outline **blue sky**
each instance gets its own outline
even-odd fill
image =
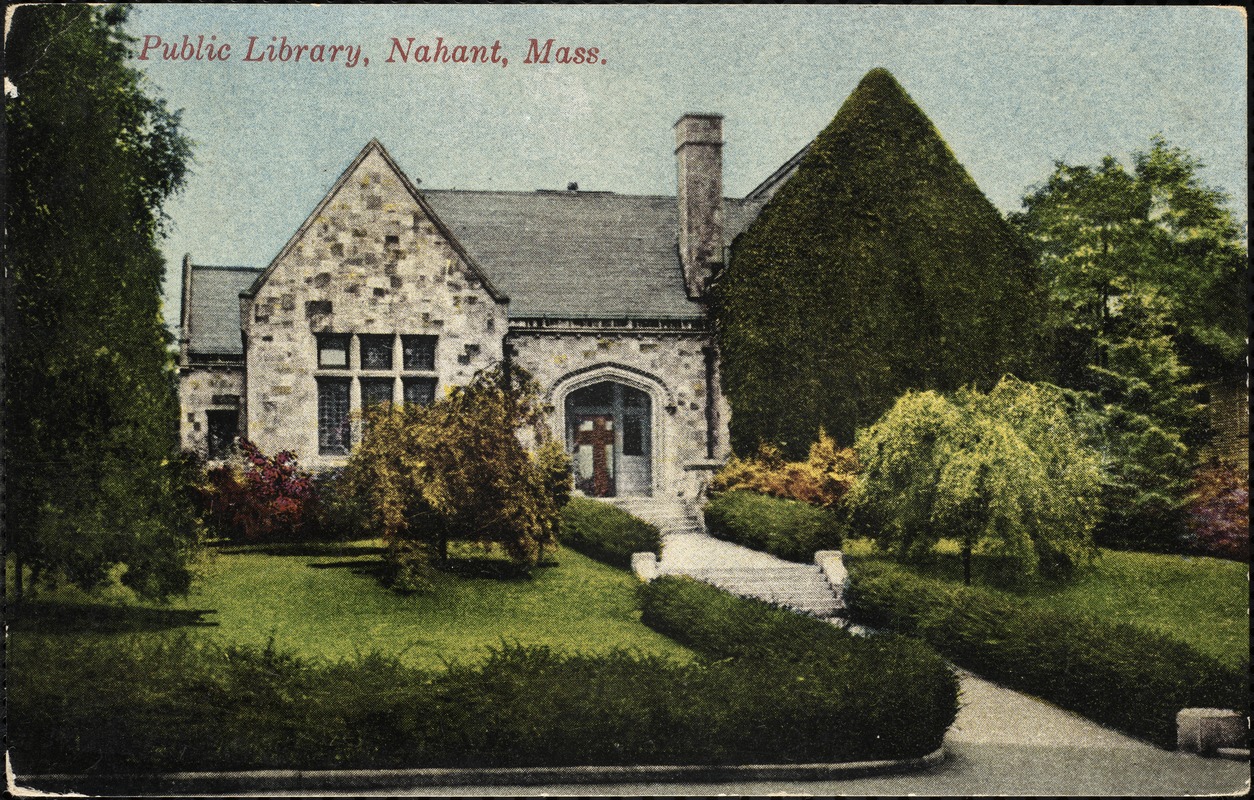
[[[746,193],[823,129],[865,72],[886,66],[928,115],[984,192],[1003,211],[1015,210],[1026,190],[1047,177],[1055,160],[1095,164],[1106,152],[1125,158],[1159,133],[1204,161],[1203,180],[1230,193],[1237,218],[1247,219],[1246,20],[1238,9],[1185,7],[721,6],[338,6],[140,5],[127,25],[132,34],[181,43],[184,34],[234,45],[228,62],[137,60],[158,93],[183,112],[184,129],[196,143],[193,173],[184,192],[166,206],[173,223],[164,248],[170,268],[166,286],[167,320],[178,320],[178,263],[187,251],[197,263],[266,265],[360,149],[372,136],[382,140],[408,174],[428,187],[523,190],[563,188],[572,180],[587,189],[646,194],[674,194],[673,123],[688,110],[725,114],[724,187],[730,197]],[[393,37],[419,44],[500,45],[510,65],[386,63]],[[250,35],[262,46],[283,35],[292,44],[361,45],[359,65],[243,62]],[[529,38],[598,49],[604,65],[524,65]]]

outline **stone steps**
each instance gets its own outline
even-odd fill
[[[758,599],[816,617],[837,620],[843,611],[843,604],[819,566],[789,563],[768,555],[709,537],[699,510],[674,500],[655,498],[627,498],[609,500],[623,511],[658,526],[666,543],[662,560],[653,574],[685,575],[739,596]]]

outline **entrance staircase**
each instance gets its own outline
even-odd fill
[[[843,618],[844,605],[836,589],[819,566],[799,564],[715,538],[706,533],[700,510],[694,505],[677,500],[646,497],[614,498],[613,503],[624,511],[655,525],[661,530],[663,543],[662,556],[658,566],[658,575],[685,575],[743,597],[756,598],[820,618]]]

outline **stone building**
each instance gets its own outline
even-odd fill
[[[728,455],[728,408],[719,386],[718,359],[705,303],[707,285],[734,236],[747,226],[800,159],[795,157],[744,199],[722,197],[722,118],[716,115],[686,115],[676,125],[678,197],[632,196],[581,190],[517,192],[418,189],[378,141],[370,141],[265,269],[183,264],[180,375],[182,445],[214,459],[225,456],[235,435],[247,436],[266,452],[291,450],[314,471],[343,465],[360,432],[359,411],[379,401],[423,403],[498,361],[523,367],[541,383],[550,426],[573,455],[577,485],[588,494],[694,496]]]

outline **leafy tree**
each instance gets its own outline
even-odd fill
[[[1035,246],[1051,300],[1051,326],[1055,332],[1060,359],[1059,382],[1082,389],[1092,379],[1087,368],[1104,360],[1103,336],[1109,336],[1123,297],[1131,293],[1158,295],[1164,304],[1166,327],[1187,364],[1204,377],[1223,371],[1245,354],[1244,284],[1248,254],[1224,193],[1204,185],[1196,174],[1203,165],[1185,151],[1155,136],[1149,150],[1135,154],[1132,171],[1109,155],[1096,167],[1058,163],[1047,181],[1024,199],[1025,210],[1011,218]]]
[[[1131,171],[1111,156],[1096,167],[1059,164],[1046,183],[1024,199],[1025,211],[1012,219],[1034,244],[1050,294],[1049,326],[1054,343],[1055,380],[1064,386],[1091,393],[1088,402],[1097,417],[1092,429],[1108,464],[1104,499],[1108,513],[1098,531],[1102,543],[1159,549],[1176,547],[1185,533],[1185,507],[1194,457],[1191,448],[1203,439],[1195,379],[1226,378],[1241,361],[1245,338],[1244,285],[1247,253],[1223,193],[1204,186],[1196,175],[1201,163],[1157,137],[1146,152],[1136,153]]]
[[[800,461],[821,426],[838,441],[851,442],[856,429],[874,421],[907,389],[953,390],[972,382],[989,387],[1005,372],[1023,373],[1033,351],[1041,306],[1031,254],[958,162],[927,117],[886,70],[868,72],[828,126],[813,140],[794,173],[734,244],[730,262],[715,283],[713,295],[726,389],[732,408],[732,442],[737,453],[752,453],[761,441],[783,445],[786,457]]]
[[[1092,532],[1099,515],[1100,457],[1086,445],[1083,431],[1072,421],[1073,410],[1063,389],[1044,384],[1031,384],[1006,376],[986,395],[967,387],[948,397],[934,391],[906,392],[880,420],[860,433],[855,448],[863,468],[848,498],[855,519],[878,542],[904,560],[928,554],[941,538],[957,538],[962,546],[965,580],[970,583],[972,553],[983,553],[1018,575],[1065,575],[1092,556]]]
[[[127,565],[120,580],[143,595],[159,597],[187,590],[197,529],[177,457],[177,404],[168,333],[162,320],[160,302],[164,263],[156,246],[163,220],[161,204],[183,185],[191,144],[179,131],[179,116],[150,94],[142,74],[126,65],[133,39],[123,31],[126,8],[30,4],[14,10],[6,43],[6,74],[16,90],[5,107],[7,144],[5,356],[5,444],[7,463],[7,543],[18,564],[18,594],[25,566],[35,578],[58,575],[89,589],[106,581],[118,563]]]
[[[368,434],[353,452],[343,476],[349,491],[365,501],[371,527],[402,549],[421,557],[432,549],[445,561],[450,538],[501,545],[518,564],[536,564],[544,551],[555,547],[559,510],[571,492],[570,464],[559,443],[547,439],[535,382],[517,367],[508,373],[496,366],[477,375],[468,386],[452,388],[447,397],[426,406],[384,406],[368,413]],[[529,428],[543,444],[531,453],[518,436]]]

